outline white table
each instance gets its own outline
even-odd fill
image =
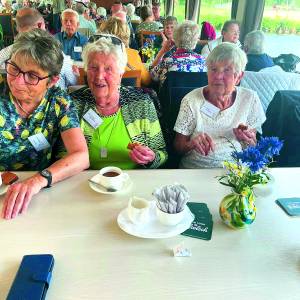
[[[0,242],[0,299],[5,299],[22,257],[26,254],[51,253],[55,258],[53,276],[46,300],[141,299],[266,299],[300,299],[300,218],[290,218],[273,201],[279,197],[300,196],[299,184],[300,168],[296,169],[276,169],[272,172],[276,181],[276,191],[268,197],[257,199],[257,219],[248,229],[235,231],[223,225],[218,214],[218,206],[223,196],[230,191],[219,184],[215,176],[220,174],[222,170],[145,170],[128,172],[134,183],[133,187],[127,194],[116,196],[98,194],[89,188],[87,179],[97,172],[90,171],[82,173],[41,192],[32,202],[27,213],[11,221],[0,220],[1,237]],[[127,204],[128,196],[137,195],[150,199],[154,188],[161,185],[176,182],[183,183],[190,192],[192,201],[206,202],[213,216],[214,224],[212,241],[205,241],[179,235],[173,238],[152,240],[136,238],[127,234],[119,229],[116,220],[119,213]],[[173,258],[171,248],[182,242],[192,251],[192,258]],[[28,177],[30,173],[18,173],[23,178]]]

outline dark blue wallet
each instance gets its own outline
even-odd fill
[[[49,254],[39,254],[37,255],[25,255],[23,258],[6,300],[41,300],[45,299],[46,293],[48,289],[52,274],[52,270],[54,265],[54,257]]]

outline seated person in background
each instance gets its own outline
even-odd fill
[[[256,93],[251,90],[235,86],[241,81],[247,61],[246,54],[238,47],[231,43],[222,43],[211,52],[206,61],[207,66],[208,86],[195,89],[184,97],[181,104],[180,109],[174,129],[177,133],[175,139],[174,145],[176,150],[183,155],[180,165],[183,168],[207,168],[222,167],[222,162],[225,160],[231,161],[232,144],[239,152],[243,145],[256,145],[256,131],[261,132],[261,126],[265,119],[264,112],[260,101]]]
[[[98,18],[97,11],[97,4],[94,2],[89,2],[88,5],[90,11],[89,12],[91,19],[95,20],[96,22]]]
[[[141,0],[133,0],[133,3],[135,7],[135,11],[137,16],[140,16],[141,6],[142,8],[141,4]]]
[[[34,29],[25,33],[19,34],[13,46],[11,58],[6,62],[7,81],[9,90],[6,95],[1,96],[0,107],[1,124],[0,155],[0,170],[35,170],[40,172],[23,181],[11,185],[6,193],[2,212],[5,219],[15,218],[19,214],[25,212],[32,197],[45,187],[78,173],[89,166],[87,147],[79,123],[74,105],[69,96],[62,90],[53,86],[58,80],[63,61],[63,57],[60,43],[51,35],[42,29]],[[53,145],[60,136],[67,151],[67,155],[62,159],[51,164]]]
[[[95,33],[97,29],[95,21],[90,18],[89,15],[89,9],[85,3],[81,2],[76,2],[75,10],[76,10],[79,15],[79,28],[85,28],[89,29],[92,34]]]
[[[126,7],[127,11],[127,15],[130,17],[131,21],[140,21],[141,19],[140,17],[135,14],[135,6],[133,4],[129,3]]]
[[[149,6],[143,6],[141,9],[141,15],[142,23],[139,24],[136,29],[136,33],[138,40],[138,44],[140,44],[140,32],[143,31],[150,31],[159,32],[161,27],[162,27],[161,24],[155,21],[154,22],[154,18],[151,7]]]
[[[98,17],[97,22],[102,23],[102,22],[107,20],[107,12],[105,8],[103,7],[98,7],[97,9],[97,13]]]
[[[101,31],[110,34],[114,35],[120,38],[120,39],[124,44],[126,48],[127,58],[128,58],[127,63],[126,71],[129,70],[141,70],[141,82],[144,87],[150,84],[151,78],[150,74],[142,62],[139,54],[137,50],[129,48],[130,32],[129,28],[126,23],[124,23],[119,19],[115,17],[111,17],[110,19],[101,26]]]
[[[76,91],[71,94],[76,104],[81,126],[87,141],[92,169],[99,169],[103,167],[113,165],[125,169],[131,169],[143,166],[149,168],[156,168],[165,162],[167,157],[166,148],[161,129],[152,98],[140,88],[126,87],[121,86],[121,79],[126,67],[127,57],[123,43],[115,46],[113,37],[102,37],[92,43],[87,44],[83,51],[83,57],[84,67],[87,72],[88,86]],[[130,143],[134,143],[133,147],[127,148]]]
[[[205,59],[200,55],[194,52],[193,51],[197,43],[199,36],[199,26],[192,21],[184,21],[183,23],[177,26],[174,32],[174,39],[176,50],[171,56],[163,58],[161,62],[151,70],[151,76],[154,81],[160,81],[161,86],[166,78],[167,72],[173,71],[186,72],[206,72]]]
[[[248,62],[246,66],[246,71],[252,71],[257,72],[264,68],[273,67],[274,65],[273,59],[268,55],[264,52],[265,36],[263,32],[259,30],[254,31],[250,32],[245,36],[244,43],[244,51],[246,52],[247,56]]]
[[[205,21],[200,24],[202,24],[200,36],[199,43],[202,47],[208,43],[208,42],[216,39],[216,35],[215,28],[208,22]]]
[[[77,31],[79,24],[79,16],[77,12],[71,9],[67,9],[62,12],[61,18],[62,20],[62,27],[63,31],[54,35],[61,43],[63,47],[63,51],[66,55],[70,56],[73,60],[78,61],[82,61],[81,55],[83,47],[88,41],[88,38],[84,35]]]
[[[16,20],[17,32],[26,32],[31,30],[35,28],[39,28],[45,30],[45,22],[40,12],[35,9],[27,7],[25,7],[17,11]],[[62,90],[66,89],[69,85],[75,85],[77,81],[77,78],[73,71],[72,67],[73,63],[70,58],[63,54],[64,55],[63,64],[60,74],[59,79],[55,86],[59,86]],[[4,64],[4,62],[10,58],[13,45],[10,45],[0,51],[0,65]]]
[[[164,21],[164,19],[161,15],[160,17],[160,2],[154,2],[153,0],[152,5],[152,10],[154,18],[154,22],[155,21],[161,24],[161,28]]]
[[[222,28],[221,35],[220,37],[214,40],[208,42],[203,48],[201,52],[202,55],[206,58],[213,49],[217,46],[223,42],[228,42],[236,44],[239,47],[241,47],[241,42],[240,44],[239,37],[240,31],[239,22],[235,20],[230,20],[225,22]]]
[[[177,22],[177,18],[172,16],[168,16],[164,21],[164,29],[162,33],[161,31],[161,38],[159,38],[155,39],[154,44],[154,48],[158,48],[159,50],[153,62],[152,63],[152,67],[154,67],[160,62],[163,57],[166,57],[172,55],[176,50],[174,39],[173,34],[174,36],[174,31],[175,29],[178,24]]]

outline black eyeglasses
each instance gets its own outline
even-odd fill
[[[48,78],[52,76],[50,75],[44,77],[40,77],[37,75],[31,72],[25,72],[21,70],[18,66],[11,62],[7,61],[5,63],[5,69],[7,73],[8,74],[12,76],[16,77],[21,73],[23,76],[25,83],[31,85],[37,85],[40,81]]]
[[[108,34],[99,34],[99,33],[90,37],[88,42],[91,43],[92,43],[100,39],[101,38],[105,38],[111,40],[112,44],[117,45],[115,46],[120,46],[123,52],[123,43],[121,39],[115,36]]]

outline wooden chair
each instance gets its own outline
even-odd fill
[[[125,71],[124,75],[123,73],[122,82],[121,80],[122,85],[126,86],[130,86],[141,87],[141,70],[127,70],[129,71]]]
[[[6,47],[12,44],[14,40],[14,34],[15,36],[14,29],[14,25],[13,18],[12,14],[6,13],[0,13],[0,23],[2,26],[3,31],[3,35],[4,47]]]
[[[150,36],[155,36],[155,39],[161,36],[161,33],[156,31],[141,31],[139,32],[140,46],[142,47],[146,41],[150,42]]]
[[[86,77],[86,73],[84,69],[85,68],[79,67],[78,70],[79,68],[79,72],[80,76],[79,76],[77,81],[77,85],[87,85]]]

